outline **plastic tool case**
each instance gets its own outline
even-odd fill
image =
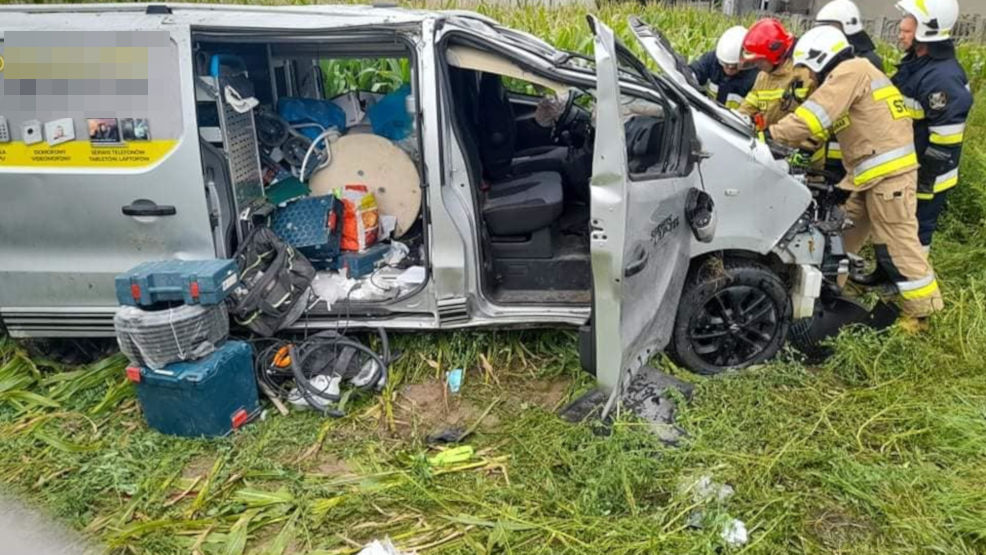
[[[339,255],[343,210],[342,203],[333,195],[325,195],[305,198],[293,201],[277,209],[273,217],[271,228],[280,238],[294,247],[312,262],[316,268],[325,269],[332,265],[331,261]]]
[[[143,367],[131,367],[127,369],[127,378],[136,383],[137,395],[148,426],[162,433],[184,437],[222,436],[243,425],[259,412],[257,386],[253,371],[251,345],[241,341],[228,341],[208,357],[196,361],[171,364],[159,371]]]
[[[145,262],[116,277],[115,286],[118,301],[124,305],[147,307],[164,302],[181,302],[189,304],[215,305],[223,302],[239,280],[238,271],[235,261],[227,259],[212,259],[210,260],[169,260]]]
[[[341,270],[345,269],[349,278],[359,278],[374,272],[377,263],[385,257],[390,251],[390,245],[381,243],[370,247],[365,252],[344,252],[338,259],[337,264],[337,269]]]

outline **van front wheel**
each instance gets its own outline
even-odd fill
[[[714,258],[697,269],[686,284],[681,298],[669,350],[670,356],[679,364],[699,374],[710,375],[743,368],[760,363],[774,356],[783,344],[791,321],[791,305],[785,286],[779,277],[767,267],[754,261],[722,261]]]

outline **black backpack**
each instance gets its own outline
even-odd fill
[[[270,336],[298,320],[305,311],[309,297],[309,288],[316,272],[310,262],[294,248],[283,241],[265,225],[254,228],[237,250],[235,257],[240,273],[240,282],[228,298],[229,310],[235,322],[263,336]]]

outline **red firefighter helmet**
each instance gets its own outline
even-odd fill
[[[744,38],[742,58],[744,62],[749,63],[763,59],[776,66],[780,64],[790,50],[794,42],[794,38],[777,19],[765,18],[752,25]]]

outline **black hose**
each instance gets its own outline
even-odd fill
[[[338,398],[332,399],[321,391],[314,388],[300,370],[300,365],[297,359],[297,352],[294,345],[289,345],[288,350],[291,361],[291,366],[295,379],[296,386],[304,398],[313,409],[318,410],[326,415],[336,417],[341,417],[345,415],[342,411],[330,407],[325,401],[338,401]],[[318,401],[313,393],[323,398],[323,402]]]
[[[326,374],[325,367],[334,362],[338,371],[336,375],[341,380],[345,379],[344,371],[355,362],[363,368],[368,360],[376,370],[362,385],[355,385],[357,389],[370,389],[380,384],[384,384],[389,377],[388,366],[393,361],[388,337],[384,328],[378,328],[377,333],[380,338],[380,354],[364,344],[332,330],[318,332],[296,344],[286,340],[267,340],[270,344],[258,350],[254,368],[258,382],[279,398],[287,398],[293,389],[297,390],[311,407],[329,416],[338,417],[346,416],[344,412],[329,405],[340,400],[341,396],[328,393],[312,384],[311,379],[320,374]],[[291,369],[280,369],[275,366],[274,360],[278,352],[287,346]],[[325,355],[327,348],[336,352],[326,359],[326,365],[317,368],[317,357]],[[357,357],[358,352],[366,358]]]

